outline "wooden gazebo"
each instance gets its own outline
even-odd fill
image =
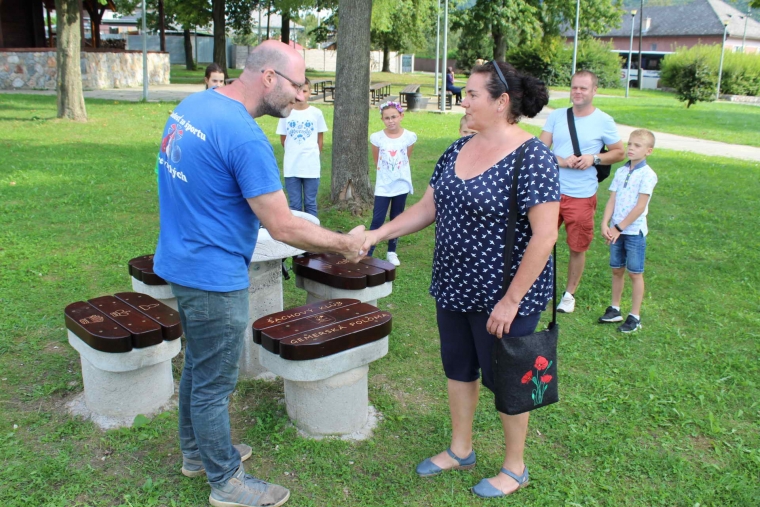
[[[54,33],[50,17],[50,12],[55,10],[55,0],[0,0],[0,48],[34,48],[55,47]],[[110,0],[103,6],[98,0],[79,0],[80,10],[85,11],[89,14],[92,38],[85,41],[84,34],[84,15],[80,24],[82,47],[96,48],[100,46],[100,36],[99,32],[101,20],[106,10],[116,11],[114,3]],[[47,24],[47,37],[45,28]]]

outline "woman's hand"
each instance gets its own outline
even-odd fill
[[[511,325],[517,314],[519,307],[519,303],[515,303],[503,297],[496,305],[487,322],[487,330],[490,334],[494,335],[500,340],[504,334],[509,332]]]

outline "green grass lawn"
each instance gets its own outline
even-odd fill
[[[629,96],[635,98],[667,98],[674,97],[672,93],[659,90],[646,89],[640,90],[633,88],[629,88]],[[607,95],[625,97],[625,87],[611,88],[603,88],[599,87],[597,94],[600,95]],[[552,86],[550,90],[569,92],[571,88],[568,86],[562,87],[560,86]]]
[[[247,470],[293,490],[289,506],[464,506],[483,505],[568,506],[760,506],[760,368],[758,364],[760,325],[759,215],[754,211],[760,191],[760,164],[658,150],[648,160],[660,177],[649,214],[650,234],[641,332],[626,336],[594,322],[609,303],[610,275],[606,246],[597,238],[592,244],[575,314],[560,316],[560,404],[536,411],[530,422],[526,453],[532,485],[509,499],[495,502],[476,500],[467,489],[499,469],[502,458],[501,430],[490,393],[483,391],[475,420],[475,447],[480,462],[474,470],[421,480],[413,473],[416,463],[448,446],[450,429],[432,298],[427,295],[434,237],[432,228],[399,241],[400,266],[393,294],[379,303],[395,317],[388,356],[372,364],[369,375],[370,402],[384,415],[372,439],[358,444],[334,440],[311,441],[297,436],[284,411],[282,382],[242,381],[231,398],[233,436],[253,446]],[[172,103],[130,103],[87,100],[89,123],[77,124],[55,120],[55,96],[0,95],[0,224],[0,302],[5,313],[0,321],[0,501],[2,507],[206,506],[209,490],[204,480],[181,476],[175,410],[164,414],[139,428],[104,432],[65,413],[64,403],[83,389],[78,354],[67,344],[62,309],[71,302],[131,289],[126,261],[154,250],[158,225],[154,165],[163,126]],[[412,160],[416,202],[424,190],[436,160],[457,134],[459,116],[417,113],[405,116],[404,126],[420,136]],[[346,230],[360,221],[369,226],[371,213],[356,218],[329,207],[332,137],[326,134],[319,216],[327,228]],[[304,303],[305,296],[286,281],[286,307]],[[273,118],[258,120],[282,157]],[[559,284],[563,286],[568,252],[563,242],[559,248]],[[371,131],[381,129],[379,115],[371,114]],[[630,308],[630,286],[626,288],[623,310]],[[326,121],[332,126],[333,109],[325,107]],[[599,218],[608,192],[600,191]]]
[[[699,103],[688,109],[672,95],[657,96],[647,95],[642,97],[616,98],[598,97],[594,99],[594,105],[608,113],[619,123],[648,129],[686,136],[738,144],[760,147],[760,107],[745,104],[723,103]],[[568,107],[569,99],[550,100],[549,107]]]

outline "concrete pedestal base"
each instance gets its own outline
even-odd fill
[[[368,402],[368,372],[370,363],[386,355],[388,351],[388,336],[380,340],[336,354],[321,358],[303,361],[287,361],[259,346],[259,359],[264,367],[285,379],[285,398],[288,415],[303,434],[314,437],[355,435],[357,439],[366,438],[370,435],[368,423],[376,423],[376,417],[370,417],[371,411]]]
[[[306,304],[323,300],[343,298],[353,298],[377,307],[377,300],[392,294],[392,282],[386,282],[381,285],[358,290],[351,290],[336,288],[296,275],[296,287],[303,289],[307,292],[307,297]]]
[[[174,392],[174,384],[172,376],[171,359],[179,353],[181,346],[180,339],[165,341],[157,345],[122,353],[108,353],[93,349],[73,333],[68,330],[68,340],[72,347],[80,353],[84,390],[84,401],[87,408],[93,415],[102,419],[118,421],[108,427],[121,426],[129,426],[136,415],[140,414],[147,415],[157,412],[169,402]]]
[[[281,260],[303,253],[304,251],[281,242],[274,240],[266,229],[260,229],[249,269],[249,319],[243,349],[239,363],[239,378],[244,379],[274,379],[275,375],[262,366],[259,360],[259,346],[253,343],[252,330],[253,322],[264,316],[283,310],[283,294]],[[297,211],[291,211],[295,215],[319,225],[319,220],[311,215]]]
[[[134,292],[145,294],[154,298],[169,306],[175,310],[178,310],[177,301],[173,294],[169,285],[148,285],[139,280],[135,279],[134,277],[130,277],[132,281],[132,287]]]
[[[369,367],[365,365],[320,381],[302,382],[285,379],[284,386],[287,411],[288,415],[298,428],[310,435],[339,435],[352,433],[360,429],[366,424],[368,416],[368,373]]]
[[[283,310],[283,296],[281,259],[256,262],[249,265],[249,324],[246,329],[246,334],[243,349],[239,363],[239,378],[251,379],[255,378],[262,379],[275,378],[259,361],[259,346],[253,342],[252,331],[252,323],[261,317]]]

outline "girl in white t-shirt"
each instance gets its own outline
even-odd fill
[[[283,168],[290,209],[305,212],[317,217],[317,196],[321,170],[320,160],[323,144],[323,135],[328,129],[321,110],[308,104],[308,98],[310,94],[310,83],[308,78],[302,89],[307,101],[296,103],[288,117],[279,119],[276,133],[280,134],[281,142],[285,149],[283,164]]]
[[[370,141],[377,170],[373,216],[370,230],[378,229],[383,223],[390,207],[390,221],[404,211],[407,195],[413,192],[409,159],[417,138],[416,134],[401,127],[401,122],[403,118],[403,108],[398,102],[385,102],[379,106],[385,129],[370,136]],[[397,239],[391,239],[388,243],[387,260],[397,266],[401,264],[396,253]],[[374,247],[367,254],[372,256]]]

